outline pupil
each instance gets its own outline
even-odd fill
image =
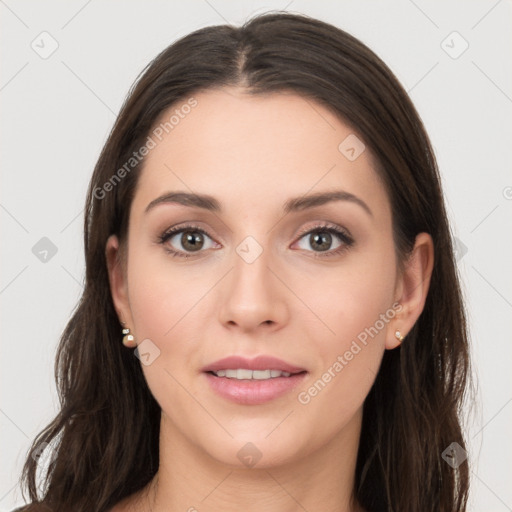
[[[188,249],[189,248],[193,250],[197,250],[201,244],[202,242],[202,235],[198,232],[187,232],[183,234],[182,240],[182,244],[186,249],[188,244],[189,245]],[[199,242],[195,242],[194,239],[199,239]],[[192,233],[194,234],[189,234]]]
[[[330,233],[324,232],[324,235],[319,234],[317,233],[312,235],[315,242],[315,243],[319,240],[321,241],[323,238],[324,242],[323,244],[320,242],[321,247],[319,247],[320,251],[323,251],[328,250],[331,241],[331,237]]]

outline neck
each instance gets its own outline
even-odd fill
[[[158,472],[146,489],[144,510],[150,512],[176,511],[199,512],[243,510],[249,512],[289,512],[319,510],[327,512],[360,512],[360,508],[353,498],[354,478],[361,423],[362,411],[359,411],[336,437],[320,449],[305,456],[298,454],[289,463],[276,466],[245,468],[223,464],[212,458],[175,428],[162,412],[160,435],[160,463]]]

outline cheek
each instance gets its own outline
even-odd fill
[[[138,337],[147,337],[153,339],[157,342],[164,343],[166,339],[171,339],[176,330],[180,329],[182,320],[186,320],[201,296],[205,294],[209,280],[205,278],[204,273],[195,276],[188,272],[183,272],[183,267],[171,261],[172,256],[164,254],[164,250],[146,250],[134,248],[130,256],[128,268],[129,298],[133,318],[135,331]]]
[[[319,436],[331,436],[344,427],[362,406],[372,386],[379,369],[385,348],[385,336],[389,321],[394,317],[395,311],[392,307],[389,290],[380,282],[378,287],[374,285],[373,275],[369,274],[355,276],[351,279],[330,280],[329,287],[313,301],[315,306],[327,328],[317,322],[315,327],[311,326],[308,338],[315,343],[314,352],[319,362],[309,380],[297,393],[297,401],[301,404],[302,412],[307,418],[315,418],[316,430]]]
[[[152,262],[150,256],[134,251],[128,268],[129,298],[137,343],[145,342],[151,357],[149,364],[145,364],[141,358],[142,369],[148,385],[153,395],[164,411],[169,411],[189,417],[193,412],[193,402],[179,383],[184,382],[183,375],[195,365],[194,354],[198,352],[199,344],[198,330],[203,329],[197,323],[201,303],[199,299],[204,295],[208,284],[203,276],[192,280],[179,271],[179,265],[172,271],[169,262],[164,266],[154,258]]]
[[[393,303],[393,295],[395,280],[395,270],[393,257],[386,258],[381,251],[381,257],[367,256],[355,256],[337,268],[324,268],[307,278],[297,278],[295,289],[300,297],[304,297],[317,331],[317,335],[311,339],[323,339],[327,341],[321,350],[328,352],[342,349],[361,334],[360,338],[364,338],[364,333],[377,323],[377,327],[383,339],[387,322],[381,323],[382,315],[390,314],[389,310]]]
[[[393,307],[393,295],[395,276],[394,258],[378,257],[369,256],[354,258],[346,266],[342,266],[337,270],[325,269],[310,279],[298,293],[306,297],[308,306],[314,315],[305,327],[309,332],[307,338],[315,343],[314,351],[318,357],[319,364],[312,378],[313,389],[305,389],[304,403],[316,396],[323,396],[318,401],[315,397],[316,407],[327,406],[332,399],[349,414],[363,402],[378,371],[385,347],[385,337],[389,323],[395,316],[396,311]]]

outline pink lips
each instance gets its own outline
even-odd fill
[[[289,364],[284,361],[274,357],[262,355],[253,359],[249,359],[239,356],[230,356],[219,360],[209,365],[205,366],[202,370],[204,372],[211,371],[215,371],[227,369],[236,369],[241,368],[253,370],[262,370],[271,369],[283,371],[290,373],[297,373],[305,370],[302,368]]]
[[[206,366],[202,369],[209,385],[212,390],[222,397],[238,404],[251,405],[262,404],[277,398],[289,392],[301,382],[307,374],[306,370],[271,356],[259,356],[253,359],[249,359],[238,356],[230,356]],[[218,377],[210,372],[227,369],[272,370],[278,370],[292,374],[288,377],[276,377],[264,380],[250,379],[238,379],[223,377]]]

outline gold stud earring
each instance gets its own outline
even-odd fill
[[[400,331],[396,329],[395,336],[401,343],[404,339],[404,336],[402,336]]]
[[[122,341],[124,346],[129,347],[134,347],[136,345],[134,340],[134,336],[130,333],[130,329],[128,328],[124,328],[123,327],[122,332],[124,336]]]

